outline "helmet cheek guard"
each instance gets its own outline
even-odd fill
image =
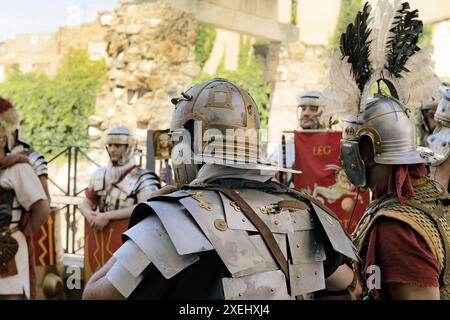
[[[366,173],[365,164],[362,158],[361,158],[358,141],[351,141],[342,139],[340,145],[340,155],[341,165],[351,183],[357,187],[366,187]]]
[[[191,134],[185,129],[174,129],[168,134],[171,138],[173,145],[171,157],[175,180],[179,185],[187,184],[196,178],[199,168],[199,164],[194,162],[192,155],[193,151],[191,146],[192,140]]]

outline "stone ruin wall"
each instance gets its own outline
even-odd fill
[[[139,149],[146,151],[147,130],[168,129],[173,109],[170,99],[178,95],[192,85],[193,78],[199,74],[200,69],[195,62],[196,21],[193,15],[171,8],[166,2],[159,0],[136,4],[129,0],[119,0],[117,9],[112,12],[99,12],[99,19],[102,26],[107,30],[105,38],[107,54],[107,79],[96,99],[95,114],[89,117],[89,134],[92,142],[88,154],[89,158],[103,166],[107,164],[108,156],[105,150],[105,137],[108,130],[116,125],[127,126],[138,137]],[[81,156],[78,166],[77,184],[78,188],[86,187],[96,166]],[[72,223],[76,227],[75,240],[75,248],[83,248],[84,241],[83,232],[85,223],[80,213]],[[69,169],[65,166],[57,169],[53,175],[58,182],[65,183]],[[61,239],[65,240],[65,222],[61,229]],[[70,178],[72,182],[75,178],[72,170]],[[145,156],[143,162],[145,166]]]
[[[136,4],[133,0],[119,0],[118,8],[113,12],[101,12],[99,16],[100,22],[107,30],[105,41],[107,43],[108,65],[107,81],[98,96],[95,113],[89,120],[89,131],[93,147],[103,147],[106,131],[114,125],[125,125],[135,132],[140,142],[140,148],[145,149],[146,132],[150,129],[168,129],[173,108],[169,100],[192,85],[193,80],[201,71],[195,61],[196,21],[194,15],[172,8],[167,2],[160,0]],[[302,92],[309,90],[322,90],[327,85],[330,52],[325,46],[305,46],[301,41],[288,44],[272,43],[265,58],[265,78],[272,83],[271,108],[269,124],[271,141],[280,140],[282,129],[295,129],[297,125],[295,116],[297,99]]]
[[[288,44],[270,44],[268,54],[266,60],[265,78],[272,83],[272,91],[270,99],[270,113],[268,126],[269,130],[269,140],[273,142],[281,141],[282,130],[295,130],[298,126],[296,111],[299,97],[306,91],[315,90],[322,91],[328,85],[329,81],[330,49],[324,46],[308,46],[299,41]]]
[[[98,95],[94,115],[89,118],[89,134],[93,142],[92,147],[103,147],[105,134],[113,126],[122,125],[131,129],[137,136],[140,143],[140,147],[144,148],[148,129],[165,129],[169,127],[173,106],[169,100],[178,95],[192,85],[193,78],[199,74],[200,70],[195,61],[196,22],[193,15],[171,8],[165,1],[155,1],[137,4],[129,0],[120,0],[117,9],[113,12],[100,12],[99,17],[101,23],[107,30],[105,41],[107,45],[108,64],[107,81]]]
[[[89,156],[98,163],[104,165],[108,158],[104,148],[106,132],[112,127],[119,125],[127,126],[137,135],[140,149],[146,150],[147,129],[165,129],[169,128],[173,107],[169,99],[178,95],[192,85],[193,80],[201,71],[195,61],[196,21],[193,15],[172,8],[162,0],[136,4],[133,0],[119,0],[117,9],[112,12],[100,12],[99,17],[101,25],[107,30],[105,40],[107,44],[107,79],[97,98],[94,116],[89,117],[89,134],[92,141]],[[323,47],[307,47],[298,41],[287,45],[272,43],[262,57],[265,64],[265,78],[272,83],[271,108],[269,124],[271,141],[280,140],[282,130],[296,128],[297,124],[295,119],[297,98],[303,91],[315,89],[321,90],[326,86],[328,77],[329,52]],[[77,184],[81,187],[86,186],[96,166],[89,162],[83,161],[79,164]],[[83,219],[79,214],[75,223],[78,227],[75,247],[83,247]],[[67,169],[58,170],[56,180],[64,181],[67,174]]]

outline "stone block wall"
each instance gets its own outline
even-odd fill
[[[105,40],[107,44],[108,65],[107,80],[97,98],[95,114],[89,118],[89,133],[93,141],[94,147],[103,145],[106,131],[113,126],[123,125],[135,132],[142,147],[145,146],[146,131],[150,129],[166,129],[170,124],[170,120],[173,109],[170,99],[178,95],[192,85],[193,78],[199,74],[200,70],[195,61],[196,21],[193,15],[171,8],[169,3],[161,0],[138,3],[127,0],[121,0],[114,12],[99,12],[99,21],[107,30]]]

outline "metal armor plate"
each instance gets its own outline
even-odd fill
[[[158,216],[168,233],[179,255],[182,255],[210,250],[214,249],[210,242],[208,240],[192,218],[182,205],[174,201],[150,201],[145,204],[152,208],[152,209]]]
[[[291,212],[291,216],[293,221],[293,225],[294,231],[313,230],[315,227],[313,216],[309,210],[296,210]]]
[[[292,298],[287,291],[286,279],[282,271],[278,270],[279,271],[270,271],[238,278],[223,278],[223,287],[225,299],[230,300],[288,300]]]
[[[35,172],[38,176],[45,175],[49,174],[48,173],[47,163],[45,159],[42,155],[35,151],[32,151],[28,156],[29,161],[33,168]]]
[[[157,215],[151,215],[140,222],[125,232],[124,234],[136,243],[138,246],[155,265],[157,269],[161,272],[166,279],[169,279],[199,259],[198,255],[192,254],[181,256],[178,254],[167,232],[159,219]]]
[[[105,189],[105,184],[106,168],[100,168],[96,170],[91,178],[90,185],[89,187],[94,191],[96,192],[101,191]]]
[[[125,199],[134,195],[144,190],[149,192],[153,192],[159,189],[160,185],[156,177],[148,171],[141,168],[134,168],[130,173],[125,176],[123,180],[115,184],[116,188],[120,190],[120,198]]]
[[[334,249],[338,252],[356,261],[357,259],[354,250],[354,246],[350,239],[345,233],[339,221],[332,217],[326,212],[315,204],[312,204],[313,208],[323,227]]]
[[[292,218],[290,213],[286,210],[273,214],[268,213],[263,213],[263,207],[268,205],[275,204],[284,199],[284,198],[271,194],[265,193],[261,191],[253,189],[243,189],[238,191],[241,196],[250,206],[266,224],[272,232],[279,233],[289,233],[294,231]]]
[[[242,212],[240,208],[232,201],[228,197],[221,193],[219,193],[223,203],[225,212],[226,220],[229,228],[239,230],[244,230],[248,231],[257,232],[256,228],[246,217]]]
[[[289,271],[290,283],[291,295],[295,296],[301,294],[313,292],[325,289],[325,281],[323,265],[322,260],[317,262],[305,263],[295,265],[291,264],[289,266]]]
[[[325,252],[323,244],[323,240],[320,235],[319,231],[298,231],[293,233],[289,233],[288,236],[289,246],[293,264],[298,264],[312,262],[321,261],[325,260]]]
[[[116,261],[106,275],[106,277],[111,284],[127,299],[136,288],[143,279],[142,274],[136,277],[129,273],[128,269],[124,267],[120,261]]]
[[[250,238],[253,243],[257,249],[262,255],[264,259],[264,263],[258,265],[254,267],[232,275],[234,278],[263,272],[279,270],[279,267],[273,258],[264,241],[261,235],[251,235]],[[286,259],[287,259],[287,243],[285,234],[274,234],[274,237],[278,244]]]
[[[192,196],[180,199],[180,203],[187,209],[203,231],[215,249],[230,272],[232,274],[254,267],[259,264],[264,263],[264,259],[250,239],[246,231],[234,230],[227,227],[222,202],[218,194],[214,191],[203,191],[195,197],[200,200],[195,200]]]
[[[154,192],[158,190],[160,186],[159,181],[148,171],[141,168],[134,168],[131,172],[124,177],[123,180],[112,185],[109,191],[107,190],[102,194],[101,192],[97,193],[104,199],[104,206],[103,211],[107,211],[121,209],[129,207],[135,204],[139,196],[149,196]]]
[[[124,243],[118,250],[113,253],[114,257],[127,269],[129,273],[135,277],[138,277],[151,262],[148,256],[137,246],[135,242],[129,240]]]

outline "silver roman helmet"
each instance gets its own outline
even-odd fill
[[[183,92],[181,97],[172,99],[175,106],[170,132],[171,138],[173,142],[172,157],[175,179],[178,184],[188,183],[196,177],[199,166],[204,163],[209,164],[218,164],[237,168],[262,170],[268,172],[284,171],[297,172],[289,169],[279,168],[266,161],[262,155],[262,143],[260,128],[260,119],[257,106],[250,94],[245,91],[239,86],[225,79],[218,78],[200,83]]]
[[[204,163],[213,163],[234,165],[245,164],[256,165],[258,158],[258,130],[260,126],[260,120],[257,106],[252,97],[239,86],[227,80],[218,78],[200,83],[183,92],[181,97],[171,100],[176,105],[172,119],[170,135],[174,144],[172,155],[176,182],[182,184],[191,182],[196,176],[199,164]]]
[[[106,148],[109,155],[108,145],[111,144],[127,145],[126,151],[122,154],[121,159],[117,162],[117,166],[121,166],[125,164],[130,161],[134,154],[136,147],[136,143],[135,139],[130,130],[124,127],[114,127],[107,133],[106,138]]]
[[[416,129],[406,106],[420,106],[422,102],[431,100],[439,82],[434,74],[429,51],[420,49],[417,45],[418,37],[422,30],[422,22],[417,19],[417,10],[410,11],[408,3],[391,5],[388,1],[380,0],[373,12],[368,2],[357,15],[355,22],[349,25],[346,32],[341,37],[341,55],[335,57],[330,70],[330,85],[323,93],[322,105],[333,104],[341,106],[341,113],[345,114],[343,121],[343,137],[341,141],[341,163],[349,179],[355,186],[362,187],[366,185],[365,165],[359,150],[360,137],[366,136],[370,138],[373,144],[376,163],[389,165],[431,163],[440,157],[431,150],[417,146]],[[375,88],[377,92],[373,98],[369,98],[369,93]]]
[[[435,120],[440,124],[435,130],[432,135],[428,136],[428,142],[430,147],[435,153],[444,156],[431,164],[434,166],[438,166],[448,159],[450,155],[450,87],[444,87],[440,89],[442,97],[437,108],[435,115]]]

